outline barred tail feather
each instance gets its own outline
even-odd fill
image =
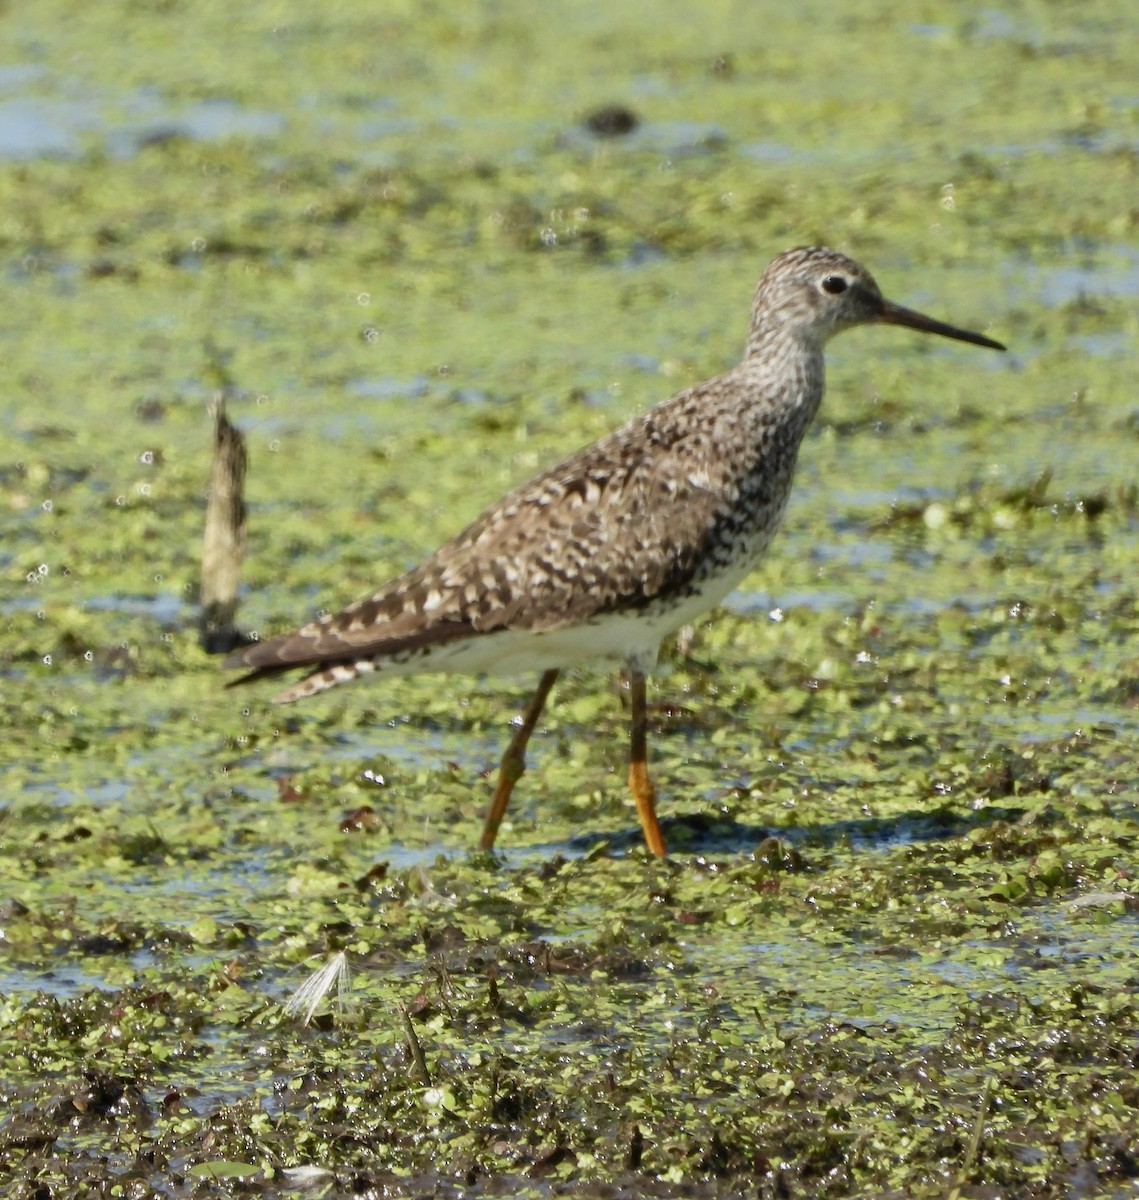
[[[374,672],[377,667],[372,659],[359,660],[333,663],[311,673],[283,691],[272,697],[274,703],[291,703],[353,680],[362,675]]]

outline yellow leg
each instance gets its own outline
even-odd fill
[[[667,850],[655,809],[655,790],[647,770],[646,731],[647,727],[646,680],[643,672],[630,667],[629,674],[631,705],[631,746],[629,772],[629,786],[634,798],[648,849],[657,856],[666,856]]]
[[[525,758],[526,747],[558,675],[558,668],[544,672],[526,710],[523,721],[516,731],[503,757],[494,794],[484,822],[484,826],[479,844],[481,849],[490,850],[494,846],[498,830],[505,814],[514,786],[526,769]]]

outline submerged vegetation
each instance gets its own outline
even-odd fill
[[[1127,1196],[1139,1180],[1137,792],[1139,673],[1136,350],[1139,262],[1137,40],[1129,7],[1109,1],[908,17],[874,4],[771,6],[573,4],[535,21],[527,5],[353,6],[44,0],[5,11],[0,94],[0,246],[5,282],[0,447],[0,1191],[22,1197],[220,1195]],[[473,853],[495,765],[530,680],[393,679],[280,710],[261,688],[233,692],[198,642],[197,587],[214,396],[221,393],[250,445],[248,555],[239,624],[273,632],[365,591],[431,550],[514,482],[739,355],[754,278],[774,252],[819,241],[856,254],[896,299],[1008,341],[1012,354],[991,360],[886,329],[852,332],[832,346],[829,396],[806,446],[786,528],[740,594],[664,649],[650,745],[671,858],[648,859],[624,785],[624,692],[603,667],[572,673],[555,691],[493,857]],[[311,973],[332,960],[352,971],[305,1023],[283,1005]]]

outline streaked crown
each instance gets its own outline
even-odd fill
[[[780,253],[767,267],[758,284],[752,309],[749,353],[772,336],[789,333],[821,348],[828,338],[845,329],[880,319],[884,301],[881,291],[870,273],[859,263],[845,255],[823,247],[799,247]]]

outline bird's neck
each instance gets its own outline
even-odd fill
[[[823,348],[813,339],[804,338],[788,324],[768,325],[753,321],[745,353],[744,365],[765,393],[777,400],[781,409],[794,411],[805,427],[813,418],[822,398],[825,374]]]

